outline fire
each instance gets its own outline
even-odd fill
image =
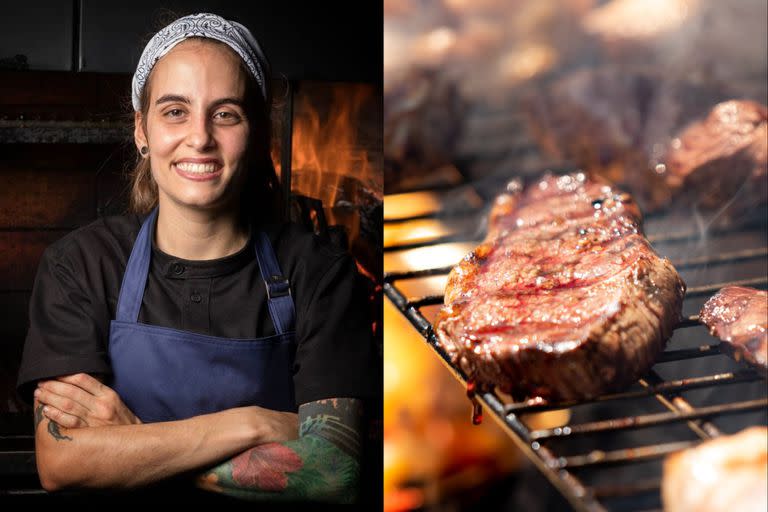
[[[292,152],[292,190],[296,193],[321,200],[326,208],[332,208],[343,197],[345,177],[356,180],[380,200],[383,195],[382,165],[376,138],[365,133],[367,126],[375,115],[371,110],[375,108],[376,92],[375,87],[362,84],[320,84],[308,83],[297,91],[294,108]],[[371,126],[368,131],[374,131],[379,126]]]
[[[383,159],[381,125],[383,116],[380,87],[369,84],[301,81],[293,92],[291,190],[294,196],[292,219],[300,209],[302,218],[309,214],[316,232],[327,227],[343,227],[343,236],[339,237],[341,230],[334,230],[339,241],[343,241],[357,261],[366,268],[369,274],[379,275],[381,264],[378,242],[375,233],[381,222],[383,195]],[[276,123],[275,133],[280,134],[284,128],[286,103],[278,101],[274,117]],[[272,157],[278,175],[282,176],[281,167],[280,137],[276,137],[272,150]]]

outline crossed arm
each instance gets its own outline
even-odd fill
[[[35,401],[36,457],[42,484],[48,491],[76,487],[128,488],[141,486],[186,472],[198,474],[196,485],[207,490],[253,500],[305,500],[343,502],[355,500],[360,470],[360,439],[362,408],[360,400],[345,398],[323,400],[301,405],[298,415],[267,410],[259,407],[243,407],[171,422],[142,424],[122,402],[113,390],[85,373],[41,383]],[[302,425],[297,435],[297,422]]]

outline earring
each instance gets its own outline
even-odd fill
[[[145,145],[140,148],[140,151],[141,155],[146,155],[148,154],[149,150],[148,146]]]

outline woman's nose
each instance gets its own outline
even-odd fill
[[[186,138],[187,145],[200,151],[204,150],[210,147],[215,143],[212,134],[212,126],[206,116],[195,116],[189,124],[189,131]]]

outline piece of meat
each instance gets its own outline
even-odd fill
[[[386,88],[384,100],[384,131],[383,138],[384,160],[384,186],[387,193],[394,193],[418,186],[440,181],[440,173],[453,162],[458,139],[462,132],[466,108],[466,103],[459,91],[457,81],[431,69],[415,68],[399,77]]]
[[[662,487],[662,495],[665,512],[765,512],[768,508],[768,427],[751,427],[736,434],[709,440],[695,447],[668,456],[664,464]]]
[[[672,193],[705,209],[719,208],[733,200],[729,206],[733,215],[749,211],[766,202],[768,195],[768,108],[756,102],[743,100],[733,100],[717,104],[705,119],[693,122],[669,143],[668,151],[661,161],[662,167],[657,167],[664,175]]]
[[[705,303],[700,313],[700,321],[707,326],[712,334],[717,337],[728,347],[728,351],[737,361],[742,359],[748,363],[759,368],[764,374],[768,369],[768,292],[739,286],[730,286],[722,289]]]
[[[723,85],[714,83],[702,84],[670,79],[648,71],[632,71],[614,67],[580,70],[569,74],[530,96],[524,104],[534,137],[542,148],[553,156],[580,166],[593,176],[598,176],[631,192],[645,213],[667,207],[684,187],[670,186],[660,165],[671,142],[692,122],[705,118],[714,106],[731,98],[733,94]],[[707,158],[720,158],[711,152]]]
[[[553,400],[568,400],[592,397],[630,384],[650,368],[679,320],[685,285],[668,261],[657,256],[642,233],[640,212],[629,195],[585,178],[583,172],[559,177],[548,175],[524,190],[513,185],[493,203],[486,239],[451,271],[445,293],[445,304],[434,323],[439,342],[451,357],[481,389],[495,387],[518,398],[538,396]]]

